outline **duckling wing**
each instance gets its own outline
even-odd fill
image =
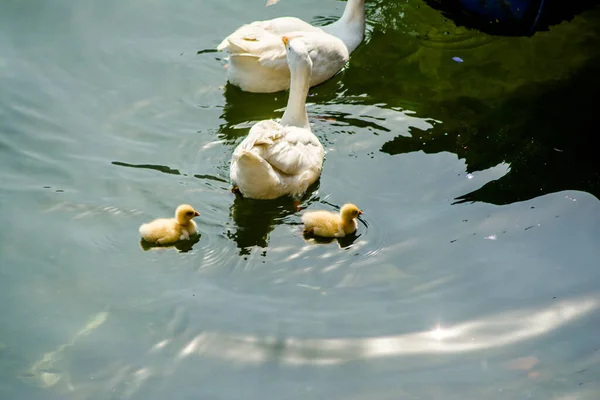
[[[338,214],[326,211],[310,211],[312,212],[307,212],[302,215],[302,221],[304,225],[304,230],[313,233],[318,236],[327,237],[335,237],[340,236],[340,223]]]
[[[166,218],[164,219],[157,219],[151,222],[142,225],[139,229],[140,235],[147,241],[153,243],[165,244],[165,243],[178,241],[181,233],[175,220]]]

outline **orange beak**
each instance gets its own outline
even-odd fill
[[[363,211],[361,210],[359,210],[358,214],[361,215],[363,214]]]
[[[200,216],[200,213],[196,211],[195,212],[194,216]]]
[[[286,36],[284,36],[282,37],[282,41],[286,47],[290,39]]]

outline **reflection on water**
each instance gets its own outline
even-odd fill
[[[595,154],[596,140],[590,130],[597,122],[595,115],[595,105],[587,99],[585,93],[600,92],[600,56],[588,61],[567,80],[538,86],[526,85],[498,107],[483,114],[470,136],[469,145],[487,160],[473,163],[473,170],[486,167],[485,163],[493,162],[494,154],[502,154],[503,161],[511,164],[511,171],[499,180],[487,184],[475,191],[459,197],[459,201],[482,201],[495,204],[502,204],[529,199],[544,194],[570,189],[586,191],[600,198],[600,162]],[[493,141],[478,140],[478,133],[491,130],[500,132]],[[510,122],[506,121],[506,114],[513,116]]]
[[[313,242],[319,244],[329,244],[333,242],[337,242],[339,247],[345,249],[350,247],[361,235],[356,233],[347,235],[343,237],[339,238],[333,238],[321,237],[313,235],[307,234],[305,232],[304,236],[305,240]]]
[[[588,129],[595,125],[595,103],[589,102],[587,96],[581,94],[600,91],[600,57],[589,60],[568,79],[544,84],[527,84],[517,90],[501,102],[493,107],[473,98],[467,98],[445,105],[448,109],[453,109],[463,121],[469,121],[469,125],[451,126],[439,124],[429,131],[411,130],[411,137],[399,136],[382,146],[382,151],[391,154],[399,154],[419,150],[431,153],[450,151],[466,159],[467,172],[471,173],[489,168],[502,162],[510,163],[510,172],[500,179],[490,182],[475,191],[459,196],[457,202],[472,201],[482,201],[494,204],[505,204],[529,199],[544,194],[570,189],[587,191],[600,198],[600,166],[598,158],[594,156],[595,139]]]
[[[196,234],[191,236],[186,240],[179,241],[173,244],[163,245],[149,242],[143,239],[140,240],[140,245],[143,250],[146,251],[154,249],[165,249],[173,247],[179,251],[183,253],[191,251],[194,245],[200,241],[201,234]]]
[[[260,120],[281,118],[286,107],[289,91],[274,93],[246,93],[232,85],[226,84],[223,92],[225,103],[221,117],[227,123],[220,126],[219,138],[224,140],[233,147],[236,140],[246,135],[250,127]],[[324,103],[336,99],[343,99],[342,72],[324,84],[311,88],[307,102],[309,108],[312,103]],[[309,111],[309,118],[315,117]],[[247,106],[252,103],[252,107]]]
[[[160,165],[144,164],[129,164],[124,162],[114,161],[111,163],[114,165],[133,168],[149,169],[158,171],[169,174],[177,175],[181,175],[180,171],[176,169],[173,169],[167,166]]]
[[[225,105],[221,117],[227,122],[219,128],[219,138],[224,140],[234,148],[237,139],[245,137],[248,132],[249,128],[259,121],[267,119],[280,118],[283,114],[283,108],[287,105],[288,95],[288,91],[272,94],[246,93],[232,85],[226,84],[224,90]],[[282,110],[278,114],[274,110]],[[252,103],[252,107],[247,106]]]
[[[240,255],[248,254],[250,248],[257,246],[263,248],[267,248],[269,234],[274,228],[276,224],[276,219],[280,216],[284,218],[296,211],[290,208],[288,204],[282,204],[283,202],[287,203],[291,203],[289,199],[275,200],[276,204],[272,204],[271,201],[266,202],[249,199],[245,199],[237,195],[230,209],[232,219],[235,223],[236,227],[235,232],[227,231],[227,236],[235,242],[240,251]]]
[[[289,225],[289,217],[298,211],[296,204],[291,197],[285,197],[273,200],[256,200],[247,198],[237,195],[230,209],[231,216],[236,226],[235,231],[227,231],[227,237],[234,241],[240,250],[240,255],[245,255],[249,254],[249,249],[257,246],[261,248],[268,248],[269,236],[270,232],[278,225],[288,223]],[[318,189],[319,180],[307,190],[303,198],[307,201],[310,201],[311,195]]]
[[[569,189],[583,190],[600,196],[600,168],[595,157],[590,152],[595,146],[593,135],[589,135],[589,127],[594,125],[595,106],[585,94],[599,91],[600,60],[596,51],[600,30],[592,14],[587,14],[553,28],[552,32],[541,32],[530,38],[508,37],[493,37],[455,26],[427,7],[417,6],[420,2],[404,4],[382,1],[380,11],[373,14],[376,24],[368,46],[361,47],[353,56],[352,67],[346,72],[345,87],[348,94],[367,94],[365,101],[403,107],[417,111],[417,115],[433,118],[439,122],[429,129],[410,128],[410,136],[400,134],[383,145],[380,151],[390,154],[404,154],[420,150],[428,154],[449,151],[466,160],[468,173],[484,170],[504,162],[511,165],[510,173],[478,190],[457,196],[458,201],[482,201],[494,204],[503,204],[530,199],[543,194]],[[421,15],[413,18],[395,18],[387,15],[403,15],[410,12]],[[378,81],[375,77],[391,73],[390,79]],[[463,59],[464,63],[456,63],[452,58],[457,56]],[[377,64],[368,62],[378,54]]]

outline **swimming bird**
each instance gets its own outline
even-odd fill
[[[139,227],[139,232],[143,239],[148,242],[162,245],[188,239],[197,232],[197,225],[192,219],[200,215],[192,206],[185,204],[178,206],[175,213],[175,218],[166,218],[156,219]]]
[[[306,98],[308,94],[312,63],[308,50],[302,39],[297,38],[293,39],[284,36],[281,41],[286,45],[287,59],[291,73],[291,86],[287,106],[281,121],[266,120],[256,123],[250,130],[248,135],[235,149],[232,156],[229,176],[243,196],[255,199],[272,199],[287,195],[298,197],[303,195],[311,184],[317,180],[321,172],[324,155],[323,146],[311,130],[306,109]]]
[[[313,73],[310,80],[310,86],[315,86],[329,79],[339,72],[347,62],[351,53],[357,48],[364,38],[365,28],[365,13],[364,0],[348,0],[343,14],[339,20],[326,26],[316,27],[296,17],[282,17],[269,20],[257,21],[242,26],[227,37],[218,45],[217,50],[229,52],[228,79],[230,83],[248,92],[275,92],[284,90],[290,87],[290,72],[286,62],[285,49],[281,42],[281,36],[303,37],[313,63]]]
[[[343,205],[339,213],[327,211],[313,211],[304,213],[302,219],[304,226],[303,230],[305,234],[312,234],[323,237],[333,237],[340,238],[353,233],[357,230],[357,223],[356,218],[363,213],[357,206],[351,203],[348,203]]]

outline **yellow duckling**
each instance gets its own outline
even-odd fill
[[[333,237],[340,238],[355,232],[357,228],[357,223],[356,218],[363,213],[356,205],[350,203],[343,205],[339,213],[340,214],[327,211],[319,211],[307,212],[301,217],[304,224],[304,233],[324,237]]]
[[[197,230],[197,226],[193,218],[200,215],[191,205],[183,204],[176,209],[175,218],[166,218],[156,219],[151,222],[141,225],[139,231],[142,238],[148,242],[162,245],[176,242],[180,240],[184,240],[189,239],[190,235],[196,234]]]

